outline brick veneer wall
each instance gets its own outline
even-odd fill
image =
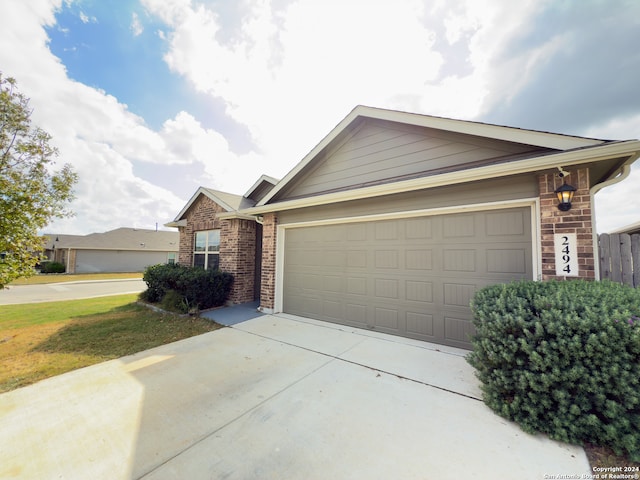
[[[557,208],[558,203],[555,191],[563,182],[557,172],[538,175],[540,198],[541,221],[542,275],[543,280],[562,278],[555,275],[554,233],[576,233],[579,274],[579,278],[595,279],[595,260],[592,234],[593,230],[591,211],[591,198],[589,190],[589,168],[564,168],[571,173],[566,179],[568,183],[577,188],[573,200],[571,210],[564,212]]]
[[[255,220],[237,219],[228,219],[221,222],[220,269],[234,274],[234,281],[229,301],[237,303],[254,301],[255,260],[256,256],[256,224]]]
[[[264,215],[263,221],[262,252],[262,266],[260,296],[260,308],[273,311],[275,303],[276,256],[277,218],[276,213],[269,213]]]
[[[187,222],[187,226],[179,228],[180,237],[179,242],[178,263],[182,265],[189,266],[193,266],[194,234],[196,231],[217,229],[221,228],[221,223],[216,214],[226,211],[222,207],[204,195],[200,195],[185,215]]]

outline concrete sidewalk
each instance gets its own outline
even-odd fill
[[[539,480],[552,475],[579,475],[591,473],[583,449],[523,433],[517,426],[493,414],[479,399],[478,384],[464,358],[464,351],[286,315],[265,315],[230,327],[42,381],[35,385],[0,395],[0,478],[131,479],[218,479],[328,479],[408,479],[511,478]]]

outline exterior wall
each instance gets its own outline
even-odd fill
[[[264,215],[263,224],[262,249],[262,268],[260,296],[260,308],[267,311],[273,311],[275,303],[276,264],[276,243],[278,218],[276,213],[269,213]]]
[[[250,302],[254,300],[255,262],[256,256],[256,222],[252,220],[238,219],[230,219],[221,221],[220,269],[234,274],[234,282],[229,300],[234,303]]]
[[[592,233],[593,229],[591,211],[591,198],[589,190],[590,181],[588,168],[577,168],[563,167],[571,173],[566,182],[577,188],[573,199],[571,211],[563,212],[557,208],[558,201],[554,191],[563,183],[556,172],[538,175],[540,193],[542,265],[542,280],[562,278],[555,275],[556,271],[554,248],[554,234],[565,233],[577,233],[577,252],[580,278],[595,279],[595,259]]]
[[[202,230],[221,229],[221,223],[216,214],[226,211],[223,208],[204,195],[201,195],[199,199],[194,203],[185,216],[187,222],[187,226],[179,228],[180,237],[179,244],[179,250],[177,262],[182,265],[189,266],[193,266],[194,232]]]
[[[73,254],[69,263],[69,269],[74,271],[68,273],[129,272],[143,272],[148,266],[167,263],[168,255],[168,251],[146,251],[140,250],[136,251],[118,250],[87,250],[84,249],[80,250],[72,250]]]
[[[509,202],[529,198],[538,198],[538,184],[535,176],[526,174],[507,178],[495,179],[457,185],[403,193],[393,195],[362,199],[352,201],[285,211],[278,213],[278,223],[282,225],[290,223],[335,219],[347,217],[370,215],[449,207],[492,202]]]
[[[70,249],[68,253],[67,263],[64,265],[68,266],[67,271],[67,273],[77,273],[75,269],[76,262],[77,250],[73,249]]]
[[[513,155],[541,151],[541,148],[497,140],[492,140],[468,135],[388,122],[368,120],[347,139],[325,153],[323,158],[316,158],[317,166],[310,168],[306,176],[279,194],[278,199],[302,197],[326,192],[350,189],[357,185],[361,186],[377,184],[456,170],[464,166],[481,164],[507,158]]]

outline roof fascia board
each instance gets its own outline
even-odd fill
[[[631,140],[624,142],[596,146],[589,149],[582,149],[548,155],[511,162],[492,165],[403,181],[320,195],[265,205],[258,205],[240,212],[253,215],[360,199],[428,188],[458,184],[543,170],[582,164],[605,160],[617,157],[630,156],[629,162],[634,161],[640,153],[640,140]]]
[[[603,144],[604,140],[595,139],[495,125],[462,120],[451,119],[358,105],[335,127],[258,203],[257,207],[265,205],[294,178],[326,147],[344,130],[359,117],[369,118],[430,128],[535,146],[560,150],[568,150],[576,148],[595,146]]]
[[[603,140],[525,129],[477,122],[437,117],[419,114],[361,106],[364,116],[393,122],[404,123],[436,129],[484,137],[547,148],[562,150],[599,145],[606,142]]]

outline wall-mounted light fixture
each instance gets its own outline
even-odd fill
[[[562,211],[567,211],[571,209],[572,205],[572,201],[574,194],[577,189],[573,185],[567,184],[564,178],[570,174],[565,171],[560,167],[557,168],[560,170],[559,177],[563,179],[563,184],[554,191],[557,197],[559,202],[558,209]]]

